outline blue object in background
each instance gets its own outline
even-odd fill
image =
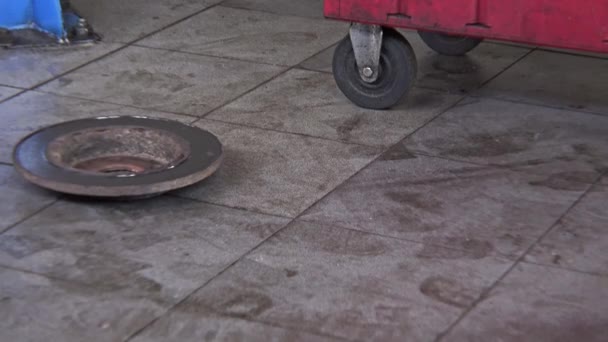
[[[64,29],[62,11],[60,0],[0,0],[0,28],[11,30],[31,28],[46,32],[59,39],[65,38],[66,34]]]

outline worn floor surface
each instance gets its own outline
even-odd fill
[[[390,111],[368,111],[353,106],[337,89],[330,72],[333,47],[348,32],[345,24],[322,20],[322,0],[139,0],[71,1],[106,39],[92,48],[0,50],[0,341],[62,342],[133,341],[531,341],[535,342],[606,341],[608,314],[608,59],[488,42],[464,58],[445,58],[433,53],[411,32],[406,33],[417,53],[420,67],[418,84],[407,101]],[[19,138],[39,127],[71,119],[106,115],[144,115],[175,119],[211,130],[225,143],[226,161],[221,171],[201,184],[159,198],[129,203],[85,201],[62,197],[25,184],[12,169],[10,151]]]

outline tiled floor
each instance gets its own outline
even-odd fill
[[[138,341],[531,341],[605,341],[608,322],[608,76],[608,58],[575,55],[489,42],[462,58],[437,56],[411,32],[405,33],[417,52],[420,69],[418,85],[406,101],[390,111],[368,111],[355,107],[338,91],[330,73],[333,47],[347,33],[345,24],[322,20],[322,0],[136,0],[71,0],[105,38],[99,45],[69,49],[0,50],[0,341]],[[18,177],[11,164],[11,149],[19,138],[40,127],[71,119],[109,115],[145,115],[173,119],[205,128],[218,136],[225,145],[226,162],[216,175],[198,185],[157,198],[135,202],[108,202],[67,198],[31,186]]]

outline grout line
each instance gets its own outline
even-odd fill
[[[178,53],[197,56],[228,60],[246,63],[264,65],[269,66],[286,68],[290,66],[286,65],[269,63],[267,62],[257,61],[244,59],[228,56],[223,56],[197,52],[188,51],[157,47],[140,44],[132,44],[132,46],[141,48]]]
[[[307,68],[301,65],[303,63],[301,63],[295,67],[296,69],[301,70],[312,72],[320,73],[329,75],[333,75],[333,72],[329,71],[317,70],[311,68]],[[416,88],[419,88],[415,86],[413,86]]]
[[[62,197],[57,197],[57,198],[40,208],[23,218],[12,224],[11,224],[4,229],[0,231],[0,236],[8,232],[14,228],[27,221],[37,215],[43,212],[58,202],[61,198]]]
[[[195,121],[194,124],[203,119],[204,119],[215,112],[222,108],[259,89],[269,83],[277,79],[293,69],[293,67],[289,67],[284,70],[273,76],[267,80],[260,83],[245,92],[234,97],[217,106],[206,113],[199,117],[199,120]]]
[[[543,103],[537,103],[532,101],[512,99],[492,95],[476,94],[470,94],[471,98],[488,99],[505,102],[524,105],[557,110],[591,115],[597,116],[604,117],[608,116],[608,113],[605,113],[588,110],[581,109],[565,106],[552,105]]]
[[[386,148],[386,146],[378,145],[368,145],[360,143],[329,138],[328,137],[316,136],[303,133],[288,131],[283,131],[269,128],[254,126],[249,124],[226,121],[219,119],[206,118],[202,118],[196,121],[211,121],[220,123],[225,124],[238,126],[252,129],[256,129],[261,130],[283,134],[299,136],[306,138],[316,139],[321,140],[355,146],[381,149]]]
[[[203,8],[191,14],[181,18],[176,21],[133,40],[126,43],[115,43],[117,44],[123,44],[117,48],[81,64],[44,81],[38,83],[26,89],[28,90],[34,90],[54,81],[69,74],[101,60],[107,57],[125,49],[135,44],[140,41],[178,24],[195,16],[219,5],[221,3],[217,3]],[[23,92],[2,101],[0,103],[2,103],[23,93]]]
[[[6,162],[0,161],[0,166],[4,166],[11,167],[13,166],[13,164],[9,162]]]
[[[287,228],[296,219],[292,219],[291,221],[287,223],[282,227],[264,239],[248,251],[230,263],[225,267],[207,280],[200,286],[196,288],[188,294],[174,304],[169,307],[164,313],[158,316],[127,337],[124,341],[129,341],[136,337],[148,328],[152,326],[166,315],[174,310],[178,306],[182,304],[186,301],[193,295],[200,290],[206,286],[214,280],[229,270],[235,265],[246,258],[250,254],[267,241],[275,236],[280,232]]]
[[[584,54],[587,53],[595,53],[593,52],[588,52],[584,51],[580,53],[573,52],[577,50],[556,50],[546,47],[539,46],[538,48],[537,46],[538,51],[545,52],[553,53],[557,54],[566,55],[577,57],[588,58],[606,61],[608,61],[608,58],[606,57],[590,55]],[[597,52],[597,54],[602,54],[598,52]]]
[[[200,119],[204,119],[218,110],[229,104],[238,100],[243,97],[244,97],[261,88],[267,84],[275,80],[293,70],[301,63],[307,60],[315,57],[324,52],[326,49],[334,45],[336,43],[332,43],[329,47],[324,48],[308,57],[299,63],[288,67],[284,70],[275,75],[269,79],[257,85],[251,89],[227,101],[223,104],[211,110],[205,114],[199,117]]]
[[[420,85],[416,85],[413,87],[422,90],[433,91],[448,94],[448,95],[461,96],[465,95],[477,99],[489,99],[504,102],[530,106],[541,108],[553,109],[575,113],[592,115],[607,118],[608,113],[604,113],[595,111],[579,109],[565,106],[559,106],[541,103],[537,103],[530,101],[504,98],[496,96],[473,93],[481,88],[477,87],[465,92],[465,93],[450,91],[443,88]],[[305,67],[300,64],[296,66],[296,69],[306,71],[333,75],[333,72],[309,68]]]
[[[92,99],[71,95],[63,94],[40,90],[32,90],[31,92],[35,93],[51,95],[58,97],[60,97],[78,100],[86,102],[90,102],[104,104],[112,105],[123,108],[122,107],[135,109],[154,112],[173,115],[186,117],[198,120],[200,117],[196,115],[192,114],[177,112],[173,112],[159,109],[142,107],[126,104],[117,103],[104,100]]]
[[[319,200],[314,203],[302,212],[296,219],[304,215],[313,207],[323,199],[327,197],[334,192],[345,185],[349,181],[358,175],[382,157],[385,153],[401,143],[422,129],[430,124],[442,115],[464,101],[467,97],[465,96],[440,112],[428,120],[420,126],[411,132],[398,142],[382,149],[384,150],[381,152],[374,158],[351,176],[346,179],[335,187]]]
[[[326,225],[335,229],[343,230],[347,230],[362,234],[374,236],[380,238],[394,240],[402,242],[425,246],[431,246],[449,250],[470,253],[471,250],[463,248],[459,248],[448,245],[441,244],[435,243],[430,243],[422,241],[399,237],[363,230],[356,228],[348,227],[337,223],[318,221],[311,220],[303,218],[299,218],[298,221],[299,222],[314,224],[319,225]],[[501,259],[508,261],[512,261],[514,258],[499,252],[496,252],[496,255],[490,255],[496,258]],[[492,238],[489,236],[484,236],[482,237]]]
[[[453,162],[458,163],[467,164],[473,166],[477,166],[481,168],[490,169],[499,169],[519,173],[538,176],[546,176],[546,173],[539,171],[535,171],[534,164],[530,165],[522,164],[520,170],[517,165],[513,166],[514,165],[486,164],[454,158],[441,156],[423,152],[414,152],[410,151],[413,155],[418,156],[439,159]],[[574,180],[566,180],[575,184],[588,185],[593,184],[597,181],[595,180],[588,182],[580,180],[572,179]],[[530,169],[526,168],[526,166],[530,166]],[[540,164],[546,164],[545,162]]]
[[[563,49],[546,47],[542,46],[530,45],[523,43],[512,42],[496,40],[485,40],[484,43],[494,45],[505,46],[514,48],[527,49],[534,49],[541,52],[546,52],[563,55],[568,55],[576,57],[589,58],[608,61],[608,57],[598,56],[602,53],[597,52],[583,51],[577,53],[575,49]],[[591,54],[598,54],[596,55],[589,55]]]
[[[290,71],[294,67],[289,67],[284,70],[273,76],[267,80],[260,83],[248,90],[243,93],[236,96],[213,108],[206,113],[200,116],[198,120],[192,123],[195,124],[215,112],[231,103],[236,101],[245,96],[253,92],[271,82]]]
[[[544,267],[555,269],[582,274],[591,276],[600,277],[608,277],[608,274],[599,273],[588,271],[584,271],[572,268],[565,267],[548,264],[546,264],[524,260],[522,260],[521,263],[529,264]]]
[[[23,90],[17,93],[7,97],[1,100],[0,99],[0,104],[1,104],[19,96],[27,92],[29,90]]]
[[[499,77],[507,71],[513,67],[521,61],[525,59],[537,50],[536,49],[535,47],[524,54],[508,65],[502,70],[496,74],[492,77],[478,85],[478,86],[470,91],[470,93],[474,93],[475,91],[479,90],[485,86]]]
[[[594,185],[589,185],[585,192],[578,197],[559,217],[555,222],[546,229],[544,233],[539,236],[513,263],[513,264],[488,287],[487,287],[469,307],[463,311],[455,321],[436,337],[435,342],[440,342],[471,312],[482,302],[487,298],[490,294],[499,284],[509,274],[515,269],[536,246],[541,241],[571,212],[574,207],[580,203],[583,198],[587,195],[593,186]]]
[[[319,17],[307,16],[299,16],[294,14],[284,13],[279,13],[266,10],[241,7],[237,5],[224,4],[222,3],[219,7],[230,9],[244,10],[254,12],[269,14],[276,16],[296,18],[303,19],[308,19],[312,20],[325,22],[330,20],[324,18],[323,16]],[[339,21],[331,20],[333,22],[341,22]],[[227,1],[222,1],[225,2]]]
[[[32,91],[33,90],[43,86],[65,76],[68,74],[94,63],[104,58],[124,49],[130,45],[123,45],[106,53],[92,59],[68,70],[52,77],[44,81],[38,83],[26,89]]]
[[[239,262],[243,260],[258,249],[268,241],[289,227],[301,217],[309,210],[329,196],[335,191],[349,181],[366,169],[383,155],[387,151],[394,146],[400,143],[400,142],[385,149],[369,162],[333,189],[321,197],[304,210],[284,226],[272,234],[224,268],[205,282],[199,287],[183,298],[174,305],[169,308],[165,313],[157,317],[141,328],[129,336],[125,341],[129,341],[131,340],[140,334],[178,306],[190,298],[195,293],[203,288],[230,269]],[[466,97],[464,97],[453,104],[432,118],[412,132],[405,139],[418,131],[432,122],[437,118],[450,109],[466,99]]]
[[[92,99],[65,94],[61,94],[32,88],[31,91],[62,97],[71,98],[81,100],[127,107],[130,108],[153,111],[170,114],[191,117],[197,119],[190,123],[191,125],[229,104],[245,96],[267,84],[278,78],[297,67],[297,65],[288,67],[284,66],[285,69],[273,76],[241,94],[239,94],[232,98],[227,100],[223,103],[199,115],[148,108],[125,104],[118,103],[102,100]],[[152,49],[195,55],[199,55],[196,54],[180,51],[154,48],[149,48]],[[274,65],[249,61],[239,60],[240,61],[254,64],[269,65],[269,66],[282,67],[279,65]],[[231,59],[223,57],[207,55],[201,55],[207,57],[221,59]],[[305,60],[315,57],[326,49],[322,49]],[[268,129],[252,126],[248,126],[240,124],[247,127],[269,130]],[[150,47],[140,46],[134,44],[132,45],[146,49]],[[23,93],[23,92],[6,99],[7,100]],[[208,119],[211,120],[223,122],[225,121],[213,119]],[[367,146],[367,145],[352,143],[356,145]],[[47,83],[52,81],[56,78],[44,82]],[[288,132],[277,131],[277,132],[290,133]],[[139,39],[144,39],[147,37],[143,37]],[[113,51],[118,52],[118,49]],[[0,101],[1,103],[5,101]]]
[[[228,205],[216,203],[185,196],[181,196],[175,193],[168,193],[164,195],[170,197],[203,204],[217,207],[227,209],[236,210],[258,215],[263,215],[272,217],[285,219],[292,220],[295,218],[286,216],[258,211],[247,208],[241,207],[236,207]]]
[[[17,86],[6,84],[0,83],[0,87],[10,88],[16,90],[27,90],[27,88],[22,88],[24,87]]]
[[[180,19],[161,28],[153,31],[143,36],[129,42],[123,43],[111,43],[123,45],[117,48],[81,64],[46,80],[38,83],[26,89],[25,90],[0,101],[1,104],[19,96],[25,93],[29,90],[30,91],[34,90],[52,82],[71,73],[90,65],[127,48],[135,44],[140,41],[178,24],[197,15],[215,7],[221,4],[221,3],[211,5]]]

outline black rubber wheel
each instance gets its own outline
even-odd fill
[[[352,44],[349,36],[343,39],[336,48],[333,60],[333,69],[334,77],[339,88],[349,100],[361,107],[369,109],[387,109],[397,104],[408,94],[416,79],[417,64],[414,52],[408,41],[399,33],[391,29],[384,29],[384,33],[381,54],[378,79],[372,83],[365,82],[360,75],[357,67]]]
[[[478,46],[483,40],[483,39],[474,38],[461,36],[457,36],[425,31],[419,31],[418,34],[429,47],[440,54],[450,56],[461,56],[466,54]]]

